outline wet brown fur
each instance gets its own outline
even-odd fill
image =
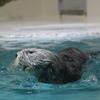
[[[63,84],[76,81],[81,78],[81,73],[83,65],[84,64],[86,63],[89,58],[89,55],[86,53],[78,49],[70,47],[71,48],[67,48],[61,51],[56,53],[62,60],[59,65],[60,69],[60,70],[56,72],[55,66],[52,65],[52,63],[44,70],[43,75],[42,73],[39,79],[39,81],[46,83],[62,84]]]

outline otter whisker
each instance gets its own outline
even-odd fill
[[[18,59],[17,59],[8,67],[8,71],[12,71],[16,68],[17,68],[19,64],[18,63]]]

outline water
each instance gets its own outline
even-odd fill
[[[35,27],[29,26],[21,27],[21,28],[13,26],[13,28],[11,29],[4,30],[0,31],[1,35],[0,36],[0,100],[48,100],[46,99],[51,100],[49,99],[56,100],[85,100],[83,99],[90,100],[100,100],[100,54],[95,58],[90,58],[90,59],[85,65],[84,71],[83,71],[81,79],[75,82],[63,85],[46,84],[38,82],[35,78],[29,75],[20,69],[20,68],[15,70],[12,72],[8,72],[7,68],[8,68],[15,58],[16,52],[26,48],[33,48],[31,47],[47,49],[51,51],[56,52],[65,48],[70,47],[75,47],[85,51],[100,51],[100,34],[98,30],[93,30],[93,28],[97,28],[97,25],[96,27],[92,26],[65,26],[58,26],[50,27],[52,26],[46,27]]]

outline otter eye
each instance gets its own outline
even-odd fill
[[[29,51],[30,54],[34,53],[36,51]]]

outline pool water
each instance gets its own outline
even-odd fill
[[[0,37],[0,100],[45,100],[90,100],[100,100],[100,54],[95,58],[90,58],[90,60],[83,66],[85,66],[83,70],[81,79],[75,82],[62,85],[51,84],[47,84],[38,82],[37,81],[36,79],[25,72],[21,69],[19,68],[11,72],[10,72],[7,70],[10,65],[14,61],[16,53],[17,52],[23,49],[28,48],[40,48],[49,50],[55,52],[57,52],[68,47],[75,47],[84,51],[90,52],[91,51],[100,51],[100,37],[99,33],[95,33],[97,32],[94,33],[99,35],[96,38],[96,34],[95,36],[90,35],[87,39],[87,36],[84,36],[85,38],[82,37],[81,39],[77,38],[78,35],[74,35],[68,39],[64,40],[60,38],[61,39],[55,39],[52,37],[54,39],[43,41],[43,37],[41,40],[41,37],[33,41],[31,37],[23,37],[15,36],[17,37],[10,36],[9,38],[7,37]],[[38,31],[30,29],[28,29],[28,32],[37,32],[39,35],[40,30]],[[59,32],[62,34],[68,30],[60,29],[59,28]],[[58,29],[55,30],[53,29],[53,34],[54,32],[56,33],[58,32]],[[52,29],[49,29],[50,33],[52,30]],[[48,31],[48,28],[46,31],[44,32],[49,32]],[[43,33],[44,31],[43,29],[42,31]],[[80,37],[82,35],[81,33]],[[82,30],[84,29],[79,29]],[[19,30],[22,31],[24,30]]]

